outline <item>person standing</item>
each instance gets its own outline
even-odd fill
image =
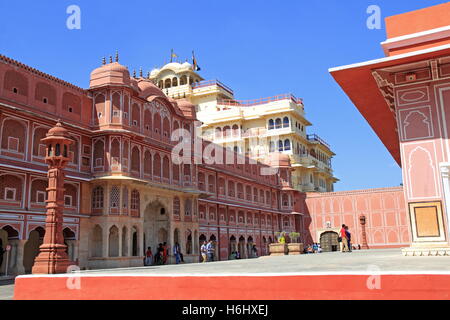
[[[347,226],[344,223],[340,231],[340,235],[342,243],[342,251],[340,252],[348,252],[348,241],[345,227]]]
[[[201,247],[201,251],[202,261],[204,264],[207,260],[207,245],[206,241],[204,241]]]
[[[348,226],[345,226],[346,235],[347,237],[348,247],[348,251],[351,252],[352,252],[351,234],[349,231],[349,230]]]
[[[213,242],[211,239],[206,246],[208,261],[210,262],[214,261],[214,247]]]
[[[175,257],[176,263],[177,264],[179,264],[181,261],[181,255],[180,257],[181,251],[180,253],[181,249],[180,246],[178,242],[176,242],[173,248],[173,252]]]
[[[163,264],[166,264],[168,257],[168,249],[167,244],[165,241],[163,244]]]
[[[253,253],[253,257],[256,258],[258,258],[258,251],[256,245],[253,245],[252,249]]]
[[[153,263],[153,255],[151,249],[151,247],[148,247],[146,252],[145,265],[146,266],[151,266]]]

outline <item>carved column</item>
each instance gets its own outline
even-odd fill
[[[47,145],[46,154],[46,162],[49,166],[48,173],[48,186],[47,190],[48,194],[45,233],[43,243],[40,247],[40,254],[36,257],[32,272],[34,274],[47,274],[66,273],[68,267],[73,264],[69,259],[66,252],[66,247],[62,230],[63,224],[64,192],[64,177],[65,179],[64,169],[69,161],[68,154],[69,146],[73,141],[69,138],[67,130],[62,127],[61,123],[58,122],[56,126],[48,131],[46,138],[41,141]]]

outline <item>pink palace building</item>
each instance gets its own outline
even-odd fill
[[[450,204],[450,166],[448,137],[450,94],[450,3],[388,18],[386,22],[388,38],[382,45],[388,57],[372,61],[331,69],[331,73],[381,139],[403,170],[404,187],[325,193],[304,193],[292,188],[291,173],[294,169],[287,155],[273,152],[265,163],[260,163],[196,137],[196,106],[182,98],[171,99],[149,79],[130,74],[127,68],[112,59],[91,73],[89,89],[83,89],[4,56],[0,56],[0,236],[2,248],[10,245],[9,273],[21,274],[30,272],[44,234],[47,167],[44,162],[45,148],[41,140],[60,118],[75,142],[70,149],[71,162],[66,170],[64,221],[64,235],[70,259],[84,269],[142,266],[145,249],[166,241],[170,247],[179,242],[186,262],[199,262],[199,244],[205,240],[215,240],[216,260],[227,260],[233,251],[239,251],[242,258],[252,258],[252,245],[257,245],[259,255],[268,255],[268,245],[276,240],[278,232],[298,232],[304,245],[320,242],[325,251],[338,251],[337,232],[343,222],[351,228],[354,245],[367,245],[369,249],[402,248],[405,255],[450,255],[447,208]],[[180,143],[193,152],[183,152],[183,162],[179,163],[172,157]],[[174,138],[172,132],[185,128],[183,136]],[[4,258],[0,271],[5,272],[6,262]],[[275,169],[274,174],[262,174]]]

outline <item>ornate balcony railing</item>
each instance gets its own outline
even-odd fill
[[[327,148],[331,150],[330,145],[322,139],[316,134],[310,134],[312,135],[307,135],[307,139],[310,141],[314,142],[318,142],[323,145],[327,147]]]
[[[260,105],[283,100],[290,100],[297,104],[303,104],[303,100],[295,97],[294,95],[290,94],[280,94],[282,95],[278,95],[270,97],[251,100],[228,100],[226,99],[217,101],[218,105],[233,106],[239,106],[246,107]]]
[[[233,95],[234,93],[234,91],[229,87],[224,84],[218,80],[206,80],[204,81],[203,81],[195,83],[192,84],[192,89],[196,89],[211,86],[217,86],[223,89]]]

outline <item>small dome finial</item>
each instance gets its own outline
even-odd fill
[[[119,53],[117,49],[115,57],[115,62],[119,62]]]
[[[133,70],[133,78],[136,78],[136,70]]]
[[[106,65],[106,57],[103,57],[102,60],[102,65]]]
[[[148,71],[147,76],[148,79],[150,79],[151,73],[152,72]]]
[[[143,78],[143,70],[141,66],[140,68],[140,72],[139,75],[140,73],[140,78]]]
[[[110,63],[113,63],[113,58],[114,57],[110,56]]]

